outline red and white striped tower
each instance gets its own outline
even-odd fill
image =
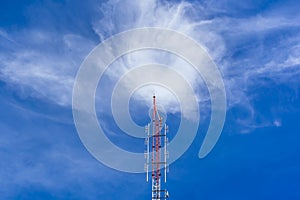
[[[164,181],[166,184],[167,162],[168,153],[167,150],[167,134],[168,128],[166,124],[162,124],[163,120],[160,116],[156,104],[156,98],[154,94],[153,99],[153,103],[152,120],[151,124],[149,123],[146,127],[147,136],[146,139],[147,150],[145,154],[147,159],[145,167],[146,169],[146,177],[147,183],[149,179],[148,175],[149,171],[149,167],[151,166],[152,186],[152,200],[163,199],[168,199],[169,195],[167,190],[161,188],[161,183],[162,171],[164,171]],[[150,153],[150,146],[152,151]],[[151,160],[149,159],[151,154]]]

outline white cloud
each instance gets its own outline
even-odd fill
[[[230,8],[226,3],[205,1],[198,4],[194,4],[183,1],[179,3],[155,0],[140,1],[136,0],[128,1],[113,0],[97,5],[102,16],[94,16],[93,21],[88,21],[102,40],[112,35],[132,28],[147,27],[162,27],[177,30],[195,39],[204,46],[217,64],[223,74],[227,92],[229,108],[236,105],[244,105],[247,109],[252,110],[251,102],[246,91],[248,87],[252,87],[252,82],[258,76],[263,76],[286,82],[292,77],[299,74],[299,50],[300,40],[298,35],[275,37],[271,44],[267,44],[268,37],[275,33],[280,34],[281,30],[288,32],[290,28],[299,30],[300,22],[298,15],[292,17],[285,12],[281,12],[279,7],[268,13],[267,11],[257,14],[240,17],[236,14],[229,18]],[[11,43],[13,50],[5,52],[0,55],[0,76],[2,80],[22,88],[39,98],[45,98],[64,106],[69,106],[71,102],[72,86],[77,69],[84,58],[96,44],[90,39],[77,33],[67,32],[48,32],[33,26],[33,28],[9,32],[1,28],[0,36]],[[158,54],[150,51],[145,53],[135,53],[117,62],[120,65],[108,74],[115,79],[135,65],[145,62],[157,62],[169,65],[178,70],[197,88],[199,81],[199,77],[193,69],[178,59],[166,54]],[[256,7],[249,3],[245,4],[235,3],[234,6],[243,9]],[[165,105],[174,112],[174,100],[166,99]],[[207,101],[207,95],[199,94],[199,100]],[[239,53],[244,55],[238,57],[234,56]],[[140,94],[145,97],[145,91]],[[292,69],[292,73],[288,70]]]
[[[13,33],[14,39],[11,44],[14,48],[12,52],[8,52],[0,55],[0,65],[1,63],[0,75],[1,79],[15,86],[15,87],[26,91],[28,96],[33,96],[49,100],[60,105],[69,106],[71,105],[71,97],[74,78],[77,70],[85,55],[90,51],[93,46],[92,42],[80,36],[72,34],[55,34],[40,30],[25,30],[18,33]]]
[[[94,28],[101,38],[104,38],[108,31],[110,35],[134,28],[147,27],[160,27],[175,30],[185,34],[191,37],[204,45],[203,47],[208,50],[215,60],[219,60],[225,50],[224,43],[222,37],[215,33],[206,29],[201,30],[200,27],[211,23],[208,20],[200,21],[193,20],[188,14],[195,11],[194,5],[186,2],[172,3],[151,0],[149,1],[110,1],[102,6],[102,10],[109,14],[105,15],[104,19],[94,23]],[[186,63],[181,59],[173,55],[157,51],[152,51],[143,51],[135,52],[125,56],[114,64],[108,74],[115,79],[126,73],[132,67],[150,63],[159,63],[171,67],[179,73],[192,85],[194,89],[199,91],[199,86],[203,83],[199,75],[193,67]],[[171,98],[167,91],[159,89],[154,85],[139,91],[137,97],[145,102],[151,102],[151,97],[154,91],[159,97],[161,104],[164,105],[167,112],[179,112],[179,108],[175,102],[173,97]],[[209,98],[207,93],[196,94],[198,99],[204,102]],[[169,79],[167,71],[158,71],[157,75],[164,79]],[[184,97],[186,92],[183,87],[178,96]],[[181,41],[176,41],[179,45]],[[139,81],[137,79],[131,81]],[[185,98],[192,98],[187,96]]]
[[[258,15],[250,18],[234,19],[232,19],[232,25],[236,23],[235,29],[238,33],[242,33],[244,34],[248,32],[256,33],[266,31],[273,31],[277,29],[281,29],[291,27],[299,26],[300,24],[299,19],[297,18],[287,18],[283,16],[271,16],[267,15],[267,16]]]

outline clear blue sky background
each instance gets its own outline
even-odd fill
[[[299,0],[263,0],[241,1],[232,0],[192,1],[116,1],[42,0],[44,1],[31,0],[25,1],[3,0],[0,7],[0,199],[150,199],[151,184],[145,182],[145,175],[122,173],[106,167],[91,156],[82,144],[77,134],[72,117],[71,100],[73,82],[82,61],[96,45],[113,34],[132,28],[147,26],[157,26],[168,27],[185,33],[204,45],[220,69],[223,76],[227,94],[228,109],[224,129],[219,141],[211,153],[205,159],[198,159],[197,154],[209,122],[207,118],[203,117],[196,139],[186,153],[177,161],[171,165],[167,185],[171,199],[202,199],[209,200],[300,199],[300,122],[300,27]],[[139,116],[148,112],[138,113],[133,106],[132,111],[133,118],[138,120]],[[168,122],[171,127],[178,127],[176,115],[173,121]],[[115,126],[108,111],[105,121]],[[114,136],[117,143],[122,137]],[[148,118],[143,118],[143,123],[147,122]]]

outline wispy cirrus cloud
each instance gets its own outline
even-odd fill
[[[253,87],[252,83],[257,81],[257,77],[267,77],[288,84],[290,79],[299,73],[299,56],[298,51],[300,43],[299,34],[299,14],[290,15],[285,6],[266,4],[271,8],[267,10],[260,10],[256,9],[258,2],[238,3],[230,1],[223,2],[205,1],[198,3],[161,1],[157,0],[141,1],[124,1],[112,0],[95,6],[87,6],[87,10],[93,8],[93,15],[86,18],[89,29],[95,32],[92,34],[98,35],[101,41],[114,34],[134,28],[149,27],[160,27],[172,29],[183,33],[191,37],[203,45],[210,54],[222,72],[227,90],[229,108],[238,105],[243,106],[250,111],[251,115],[255,115],[255,110],[251,104],[251,97],[247,93],[247,89]],[[67,31],[61,28],[63,24],[54,25],[58,19],[58,15],[52,15],[47,12],[46,19],[50,27],[52,27],[51,31],[45,29],[45,25],[37,20],[36,26],[25,28],[16,32],[2,29],[1,36],[9,45],[4,46],[11,51],[3,51],[0,58],[1,70],[1,79],[6,82],[22,88],[37,98],[48,99],[61,105],[69,106],[71,102],[72,87],[76,72],[84,58],[97,43],[94,36],[88,37],[87,32],[74,31],[74,20],[70,20]],[[119,66],[118,73],[112,73],[115,78],[129,70],[134,65],[144,62],[161,62],[166,54],[161,55],[151,52],[146,52],[129,56],[118,62]],[[199,85],[199,75],[188,66],[183,64],[180,60],[172,58],[168,62],[164,61],[166,65],[171,65],[182,73],[194,86]],[[50,3],[50,7],[56,14],[62,6]],[[165,105],[171,105],[170,110],[174,111],[174,98],[170,98]],[[244,13],[235,11],[240,8]],[[90,5],[95,5],[95,2],[89,2]],[[67,18],[60,23],[66,23]],[[143,92],[144,99],[147,92]],[[208,100],[202,96],[202,100]]]
[[[11,50],[5,52],[3,51],[0,57],[1,66],[0,75],[1,79],[9,84],[13,84],[15,88],[19,88],[25,94],[39,98],[46,99],[61,105],[69,106],[71,102],[71,96],[74,77],[78,68],[84,57],[91,49],[94,45],[93,42],[79,35],[71,34],[61,34],[38,30],[24,30],[20,33],[13,33],[8,39]]]
[[[192,4],[184,2],[178,3],[162,3],[161,1],[133,2],[126,4],[120,1],[112,1],[104,5],[105,11],[109,13],[108,18],[95,24],[95,29],[98,34],[104,37],[103,30],[107,30],[112,34],[120,32],[131,28],[152,26],[165,27],[182,32],[195,39],[205,47],[219,67],[223,75],[226,88],[227,88],[228,108],[237,107],[243,107],[247,117],[236,121],[251,130],[257,127],[273,126],[275,118],[267,119],[263,122],[256,122],[255,118],[261,114],[253,105],[254,96],[247,91],[257,87],[264,82],[264,79],[271,79],[277,83],[291,85],[291,79],[294,79],[299,73],[298,55],[295,50],[299,44],[299,15],[290,15],[287,11],[287,5],[275,4],[265,4],[270,8],[261,10],[256,9],[258,2],[238,3],[230,1],[225,2],[210,2],[206,1],[198,4]],[[173,58],[174,63],[165,63],[183,69],[180,74],[184,74],[195,86],[198,83],[196,71],[184,71],[190,67],[180,64],[176,65],[177,60]],[[146,54],[146,56],[137,55],[135,60],[142,60],[146,57],[157,61],[162,59],[152,54]],[[124,69],[121,73],[125,73],[129,65],[137,63],[127,58]],[[233,8],[241,9],[239,13]],[[102,29],[99,27],[109,27],[106,29]],[[130,13],[126,11],[130,9]]]

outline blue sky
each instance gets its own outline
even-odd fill
[[[79,138],[73,121],[72,110],[72,92],[75,76],[84,59],[94,47],[114,34],[134,28],[147,27],[164,27],[184,33],[203,45],[220,70],[225,84],[227,99],[227,115],[222,134],[217,144],[211,153],[203,159],[198,159],[198,152],[209,124],[209,103],[206,87],[198,85],[198,77],[192,70],[182,69],[196,91],[202,115],[197,136],[191,146],[182,157],[171,165],[166,186],[170,193],[170,199],[229,199],[233,200],[262,199],[300,199],[300,149],[299,145],[300,89],[300,3],[295,0],[280,1],[270,0],[236,1],[232,0],[174,1],[148,0],[100,1],[93,0],[83,1],[75,0],[13,1],[2,1],[0,9],[0,198],[2,199],[150,199],[151,184],[145,182],[145,175],[124,173],[108,168],[94,158],[85,148]],[[107,80],[98,88],[96,105],[98,117],[112,141],[133,151],[143,150],[143,141],[125,137],[115,124],[109,110],[110,100],[105,98],[120,75],[128,70],[125,65],[141,64],[124,57],[125,63],[116,63],[106,75]],[[148,122],[148,110],[147,89],[132,99],[130,106],[132,118],[142,126]],[[179,122],[177,103],[165,93],[161,92],[161,101],[169,115],[170,134],[175,133]],[[146,56],[132,55],[146,60],[164,62],[173,58],[169,55],[146,52]]]

